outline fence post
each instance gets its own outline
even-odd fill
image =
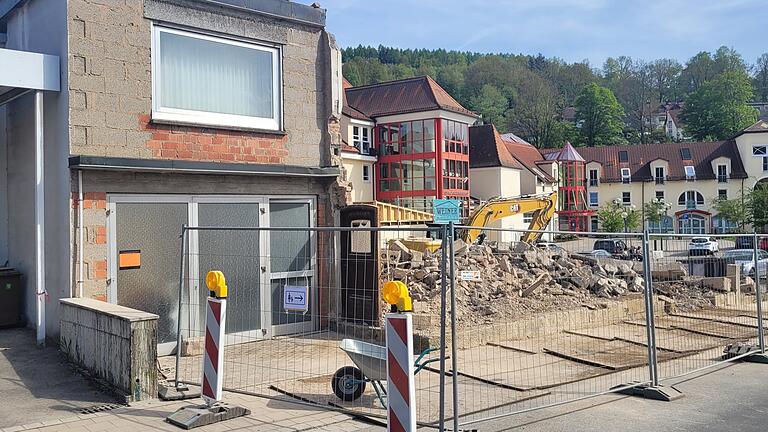
[[[441,276],[441,287],[440,344],[440,350],[439,403],[439,431],[444,431],[445,413],[445,369],[446,347],[446,316],[447,302],[446,298],[447,290],[447,280],[448,230],[446,225],[442,225],[441,236],[442,241],[440,270]]]
[[[664,401],[671,401],[684,396],[677,389],[664,387],[659,384],[658,363],[657,357],[655,320],[653,294],[653,285],[650,246],[650,237],[647,228],[644,228],[642,239],[642,250],[643,270],[645,281],[645,288],[644,292],[647,340],[650,380],[646,383],[633,382],[615,387],[615,391],[619,393],[643,397],[649,399]]]
[[[752,355],[745,357],[745,361],[760,363],[768,363],[768,356],[765,351],[765,334],[763,324],[762,291],[760,284],[760,274],[759,265],[760,261],[758,256],[759,246],[759,240],[757,232],[753,231],[753,257],[756,307],[757,313],[758,335],[758,342],[759,350]]]
[[[451,303],[451,337],[452,345],[451,349],[452,361],[452,388],[453,396],[452,400],[453,406],[453,430],[458,432],[459,428],[458,393],[458,374],[456,324],[456,292],[455,263],[455,256],[454,243],[455,233],[454,222],[452,221],[448,224],[450,244],[449,242],[450,258],[450,281]]]
[[[645,292],[644,292],[648,352],[649,356],[649,367],[651,386],[658,387],[658,371],[655,324],[655,315],[653,297],[653,282],[651,264],[651,258],[649,248],[649,234],[646,228],[643,232],[642,250],[643,270],[645,277]]]
[[[180,359],[181,355],[182,333],[181,335],[182,323],[183,290],[184,282],[184,273],[186,262],[186,257],[187,253],[186,249],[187,243],[187,227],[185,223],[182,227],[182,238],[180,264],[179,277],[178,305],[177,326],[177,339],[175,365],[175,389],[178,391],[182,390],[180,379]],[[188,388],[183,389],[188,390]]]

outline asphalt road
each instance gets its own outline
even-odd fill
[[[557,432],[601,431],[646,432],[652,431],[679,432],[737,431],[741,432],[764,431],[768,429],[768,365],[744,363],[738,363],[682,381],[668,383],[685,394],[684,398],[671,402],[661,402],[626,396],[608,395],[563,406],[513,416],[468,426],[479,431],[538,431]]]

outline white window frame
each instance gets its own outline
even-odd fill
[[[622,183],[630,183],[631,181],[631,170],[628,168],[621,168],[621,175]]]
[[[249,42],[184,30],[177,28],[153,23],[151,39],[152,104],[152,121],[215,127],[279,131],[283,130],[282,65],[282,51],[280,46],[264,43]],[[163,107],[160,95],[160,84],[162,80],[162,71],[159,65],[159,60],[161,52],[160,35],[164,32],[192,38],[237,46],[260,51],[271,53],[272,57],[273,89],[273,117],[269,118],[230,114],[226,114],[175,108]]]
[[[684,168],[686,176],[686,180],[693,180],[696,178],[695,167],[692,165],[686,165]]]
[[[534,214],[536,212],[525,212],[527,213],[523,213],[523,222],[524,224],[528,224],[532,223]]]
[[[677,202],[678,206],[691,209],[696,209],[700,207],[705,205],[706,201],[703,194],[701,192],[694,190],[686,190],[679,195]],[[680,196],[684,196],[684,200],[683,204],[680,204]],[[689,202],[693,202],[694,206],[689,208],[688,204]],[[689,193],[693,197],[693,201],[689,199]],[[698,198],[701,197],[701,200]]]
[[[727,190],[728,189],[718,189],[718,199],[728,199]]]
[[[768,151],[766,146],[764,145],[757,145],[753,146],[752,151],[753,156],[768,156]]]
[[[623,192],[622,193],[622,203],[624,206],[628,206],[631,205],[631,192],[625,191]],[[625,196],[629,199],[628,200],[624,200]]]
[[[728,166],[725,164],[718,164],[716,167],[716,174],[718,182],[722,183],[727,182],[728,177]],[[724,174],[723,175],[721,179],[721,177],[720,170],[722,166],[723,170]],[[725,181],[720,181],[723,180]]]
[[[363,164],[362,167],[361,173],[362,181],[366,183],[371,183],[371,165],[365,164]]]
[[[655,198],[660,200],[665,201],[665,191],[661,190],[663,191],[655,191]]]
[[[599,170],[594,168],[589,170],[589,186],[595,187],[599,186],[600,181],[599,180]],[[593,180],[592,176],[593,172],[595,175]],[[594,184],[593,182],[594,179]]]

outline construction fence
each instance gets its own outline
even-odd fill
[[[461,240],[464,227],[375,227],[357,223],[347,228],[291,228],[185,227],[179,272],[178,347],[176,357],[161,358],[161,366],[171,369],[177,383],[200,385],[204,334],[205,272],[222,270],[229,285],[224,373],[224,390],[287,400],[342,411],[384,424],[386,420],[386,360],[383,319],[388,307],[380,299],[379,288],[384,281],[399,280],[406,284],[413,299],[414,340],[417,371],[415,378],[418,425],[428,428],[453,428],[614,392],[635,393],[662,399],[676,396],[663,382],[751,356],[764,348],[762,300],[768,266],[768,238],[756,235],[709,235],[706,243],[696,235],[632,233],[540,233],[547,241],[532,246],[519,241],[524,231],[486,228],[483,244],[467,244]]]

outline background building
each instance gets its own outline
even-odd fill
[[[464,201],[464,215],[469,214],[469,157],[470,140],[468,128],[478,119],[477,115],[462,106],[430,77],[423,76],[359,87],[345,86],[345,103],[342,120],[342,140],[347,144],[342,149],[346,178],[350,182],[355,200],[366,201],[372,199],[432,213],[432,200],[436,198],[450,198]]]

